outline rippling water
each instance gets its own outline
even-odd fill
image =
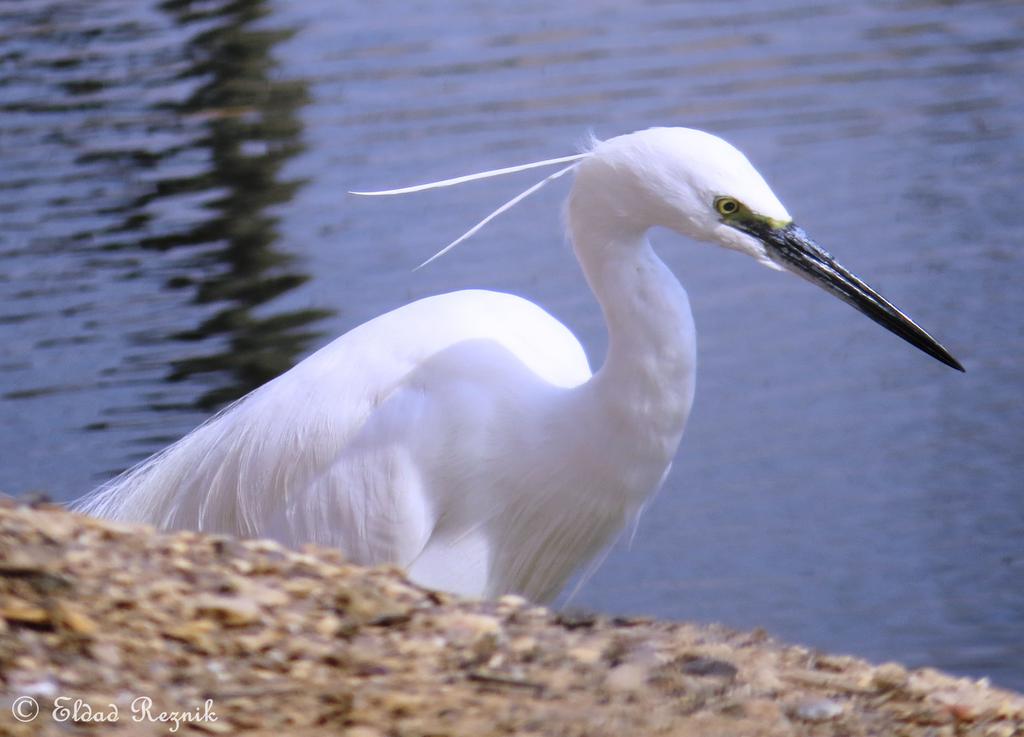
[[[735,2],[542,3],[402,2],[111,0],[0,0],[0,488],[17,493],[40,488],[67,500],[184,433],[218,407],[283,370],[335,334],[418,296],[470,286],[514,291],[538,301],[576,330],[597,363],[605,346],[600,317],[561,237],[558,203],[566,184],[525,204],[445,260],[414,275],[409,269],[530,180],[499,181],[390,201],[352,201],[345,190],[403,184],[572,152],[591,129],[600,137],[657,124],[691,125],[719,132],[747,151],[801,224],[842,260],[937,335],[967,365],[966,376],[947,370],[802,281],[762,269],[743,258],[656,233],[656,246],[689,288],[701,337],[698,400],[673,475],[641,523],[631,548],[619,545],[573,600],[590,607],[764,627],[788,639],[883,659],[931,664],[1024,689],[1024,305],[1021,212],[1024,207],[1024,6],[1015,1]]]

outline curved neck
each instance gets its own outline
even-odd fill
[[[639,478],[623,481],[635,490],[636,494],[650,494],[675,453],[693,400],[696,359],[695,332],[687,295],[680,283],[653,251],[643,229],[614,224],[614,218],[579,218],[570,211],[574,249],[588,282],[603,311],[608,332],[608,351],[603,365],[580,390],[587,400],[583,404],[599,408],[600,416],[590,419],[598,424],[590,432],[603,434],[610,462],[637,470]],[[657,478],[649,478],[656,468]]]

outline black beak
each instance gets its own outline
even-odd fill
[[[765,245],[770,258],[787,269],[825,289],[849,304],[880,325],[944,364],[963,372],[963,367],[943,346],[898,309],[836,261],[830,254],[810,239],[802,229],[793,224],[778,228],[762,222],[743,224],[740,228],[760,239]]]

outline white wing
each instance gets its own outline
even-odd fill
[[[291,369],[228,408],[167,449],[90,494],[76,506],[80,511],[107,518],[143,522],[170,529],[193,529],[238,535],[271,537],[291,546],[312,542],[340,547],[354,562],[409,564],[422,552],[439,516],[429,479],[421,477],[426,462],[397,437],[410,432],[418,410],[444,411],[445,394],[438,378],[410,387],[411,377],[434,356],[460,345],[488,340],[514,356],[538,378],[557,387],[573,387],[587,380],[591,373],[581,346],[566,328],[536,305],[513,295],[471,289],[427,298],[394,310],[350,331]]]

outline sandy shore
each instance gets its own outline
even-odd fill
[[[277,735],[347,734],[356,737],[435,735],[695,735],[719,737],[773,735],[992,735],[1024,735],[1024,697],[928,669],[909,671],[894,662],[876,666],[854,658],[780,644],[757,632],[735,632],[720,627],[554,613],[513,596],[482,603],[421,590],[395,569],[350,567],[332,550],[289,551],[273,543],[184,533],[172,535],[86,519],[49,506],[28,507],[5,501],[0,508],[0,735],[137,735],[176,734]]]

